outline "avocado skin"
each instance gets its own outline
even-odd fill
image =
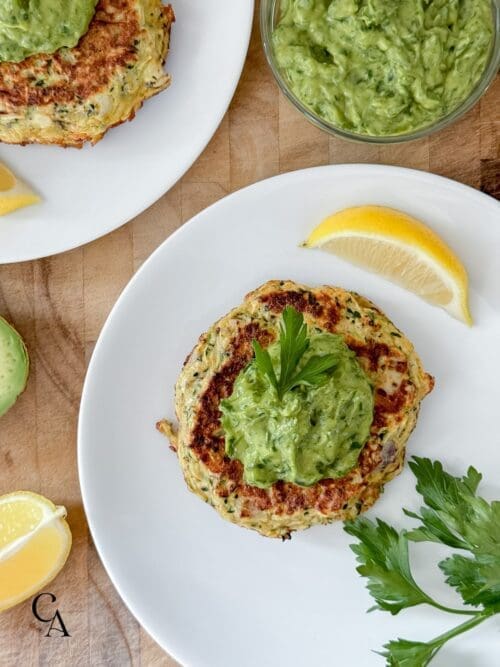
[[[28,380],[30,363],[27,349],[23,340],[20,335],[5,319],[0,316],[0,418],[13,406],[25,388]]]

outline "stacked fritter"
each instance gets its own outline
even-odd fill
[[[169,47],[170,29],[175,17],[172,8],[162,4],[161,0],[100,0],[88,31],[74,48],[63,48],[52,54],[33,55],[19,63],[0,62],[0,141],[19,144],[38,143],[80,147],[87,141],[94,143],[100,140],[108,129],[132,118],[145,100],[169,86],[170,78],[162,69]]]
[[[217,510],[224,518],[272,537],[288,537],[292,531],[338,519],[353,518],[376,502],[384,484],[393,478],[402,468],[406,443],[416,423],[421,400],[433,389],[433,378],[425,372],[412,344],[377,307],[363,297],[339,288],[329,287],[310,288],[287,281],[270,281],[247,296],[243,303],[217,322],[201,337],[185,364],[176,385],[176,413],[179,425],[177,435],[166,421],[158,425],[172,440],[189,487]],[[243,467],[240,461],[226,456],[224,434],[221,428],[219,402],[231,395],[236,377],[253,358],[252,340],[257,339],[264,348],[278,338],[282,311],[288,304],[303,313],[308,326],[341,335],[358,360],[374,387],[375,410],[370,437],[361,452],[357,466],[342,478],[321,480],[309,487],[279,481],[267,489],[249,485],[243,481]]]

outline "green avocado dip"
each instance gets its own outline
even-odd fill
[[[432,124],[459,106],[474,89],[487,65],[492,47],[494,28],[491,0],[279,0],[280,18],[272,36],[272,46],[277,64],[294,95],[314,113],[335,126],[354,133],[373,136],[401,135]]]
[[[262,374],[255,359],[237,376],[231,396],[221,403],[222,424],[225,434],[226,454],[241,461],[244,467],[244,482],[264,489],[279,480],[309,486],[324,478],[335,478],[343,476],[356,465],[361,450],[368,438],[373,417],[373,391],[368,379],[358,362],[355,355],[347,346],[342,337],[314,329],[310,332],[309,345],[300,362],[299,370],[314,356],[333,355],[335,363],[325,382],[318,385],[301,384],[284,393],[281,399],[266,375]],[[267,350],[275,368],[279,368],[280,342],[270,344]]]
[[[86,32],[95,10],[97,0],[0,0],[0,61],[20,62],[31,55],[41,53],[51,54],[62,47],[73,47]]]

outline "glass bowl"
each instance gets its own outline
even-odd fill
[[[391,136],[387,135],[380,136],[361,134],[343,129],[336,126],[321,117],[301,102],[290,89],[285,76],[280,70],[273,52],[271,37],[279,16],[279,0],[261,0],[260,9],[260,27],[265,55],[276,80],[282,92],[289,100],[308,120],[321,129],[333,135],[362,143],[383,144],[400,143],[425,137],[446,127],[454,122],[472,108],[484,94],[495,77],[500,67],[500,0],[492,0],[492,10],[494,21],[494,37],[489,62],[479,82],[464,101],[450,113],[431,124],[406,133]]]

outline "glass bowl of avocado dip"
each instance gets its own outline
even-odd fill
[[[421,138],[452,123],[465,113],[480,99],[498,72],[500,65],[500,0],[261,0],[261,31],[266,57],[282,92],[311,122],[329,133],[353,140],[372,143],[395,143]]]

